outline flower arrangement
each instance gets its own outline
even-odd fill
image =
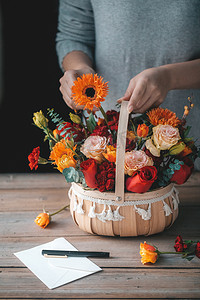
[[[72,87],[72,97],[77,105],[82,105],[83,109],[90,110],[89,118],[82,113],[81,117],[77,112],[69,114],[71,122],[66,122],[52,109],[48,109],[46,117],[42,111],[34,113],[33,122],[38,128],[42,129],[45,135],[45,141],[49,141],[50,154],[48,159],[40,157],[40,147],[36,147],[28,157],[30,168],[36,170],[39,164],[45,164],[49,163],[55,166],[65,177],[68,182],[74,182],[79,183],[86,188],[97,189],[101,192],[110,191],[114,191],[115,183],[115,170],[117,135],[119,116],[119,112],[112,110],[105,112],[101,105],[108,93],[108,84],[99,76],[91,74],[87,74],[77,79]],[[178,118],[175,113],[167,109],[159,108],[154,108],[139,116],[135,117],[130,113],[127,133],[124,172],[126,178],[125,191],[136,193],[142,193],[165,186],[172,182],[179,184],[185,183],[191,174],[194,167],[194,161],[199,155],[199,151],[192,138],[188,137],[190,127],[186,125],[186,117],[193,106],[191,97],[189,97],[189,106],[184,106],[184,113],[182,119]],[[94,112],[94,108],[98,108],[102,115],[102,118],[97,117]],[[53,124],[53,130],[49,127],[50,119]]]
[[[196,255],[199,259],[200,257],[200,241],[184,240],[183,240],[181,235],[178,235],[175,241],[175,245],[174,246],[175,252],[167,251],[169,252],[163,252],[159,251],[157,247],[146,243],[146,240],[145,242],[140,244],[141,263],[144,264],[152,263],[152,264],[156,263],[160,256],[160,255],[169,254],[180,254],[183,259],[192,260]]]

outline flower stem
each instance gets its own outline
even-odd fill
[[[158,251],[158,254],[184,254],[187,252],[162,252]]]
[[[49,215],[51,216],[55,215],[60,212],[69,207],[71,205],[67,205],[57,211]]]
[[[109,127],[108,122],[107,116],[102,106],[99,107],[99,108],[103,116],[108,127]]]
[[[86,126],[82,123],[84,122],[81,122],[80,124],[84,129],[85,134],[86,138],[88,137],[87,132]]]

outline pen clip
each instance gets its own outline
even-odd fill
[[[44,254],[42,255],[46,258],[68,258],[68,256],[66,255],[54,255],[48,254]]]

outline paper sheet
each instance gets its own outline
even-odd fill
[[[57,238],[51,242],[44,244],[38,246],[30,249],[15,253],[14,254],[17,258],[21,260],[23,264],[24,264],[50,289],[52,289],[81,278],[102,270],[101,268],[100,268],[86,257],[79,257],[57,258],[45,258],[42,254],[42,249],[49,250],[71,250],[75,251],[77,249],[69,243],[66,239],[62,238]]]

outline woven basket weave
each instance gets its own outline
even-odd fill
[[[124,163],[127,126],[128,122],[127,103],[129,102],[124,101],[121,107],[118,130],[117,141],[116,173],[115,184],[115,192],[108,192],[102,193],[96,190],[84,189],[80,184],[72,183],[69,193],[71,214],[75,223],[83,230],[92,234],[112,236],[128,236],[149,235],[161,232],[166,228],[173,224],[178,215],[178,206],[179,200],[177,191],[173,184],[169,184],[168,186],[152,191],[141,194],[133,193],[124,193]]]

